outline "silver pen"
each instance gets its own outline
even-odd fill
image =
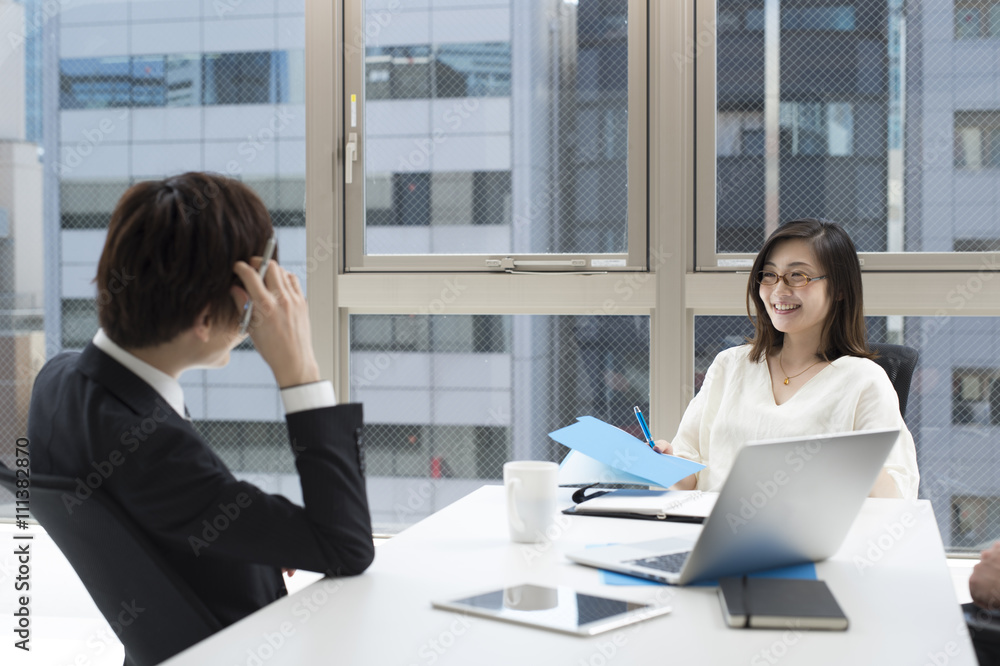
[[[263,282],[266,275],[268,267],[276,246],[276,236],[272,235],[267,242],[263,253],[262,260],[259,270],[259,276]],[[253,304],[252,299],[248,299],[244,306],[244,314],[239,329],[239,335],[246,334],[252,315],[253,309]]]

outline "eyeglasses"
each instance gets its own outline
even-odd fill
[[[799,288],[807,286],[810,282],[824,279],[828,276],[811,277],[801,273],[793,272],[782,275],[769,271],[760,271],[755,278],[760,285],[767,286],[776,285],[780,278],[788,287],[795,288]]]

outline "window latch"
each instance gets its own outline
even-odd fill
[[[344,157],[345,155],[345,184],[353,184],[353,164],[357,159],[357,133],[351,132],[348,136],[348,140],[345,146]]]

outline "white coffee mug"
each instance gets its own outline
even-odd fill
[[[538,461],[512,461],[504,464],[504,482],[506,493],[508,517],[511,539],[519,543],[537,543],[546,540],[546,530],[555,523],[556,511],[556,496],[558,464],[554,462]]]

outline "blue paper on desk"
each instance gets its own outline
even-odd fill
[[[748,573],[748,577],[796,579],[816,580],[817,576],[814,562],[807,563]],[[602,583],[609,585],[628,586],[667,585],[659,582],[601,569],[600,571]],[[695,582],[690,586],[718,586],[718,580],[712,580]]]
[[[656,485],[667,488],[682,479],[703,469],[705,465],[679,457],[657,453],[643,441],[620,429],[591,416],[582,416],[573,424],[550,433],[550,437],[561,444],[619,470],[645,479]]]

